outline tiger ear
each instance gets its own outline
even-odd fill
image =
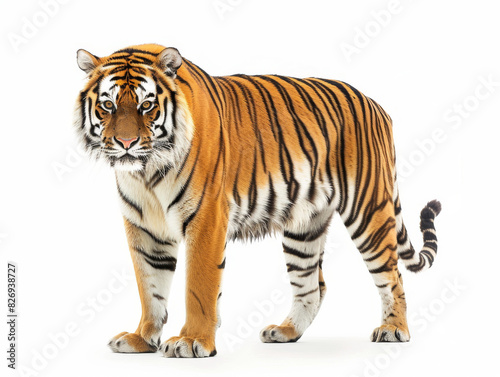
[[[83,70],[84,72],[89,73],[94,70],[99,63],[99,58],[95,56],[87,51],[80,48],[77,52],[77,61],[79,68]]]
[[[176,48],[170,47],[162,50],[158,56],[157,66],[167,75],[170,76],[175,76],[178,69],[182,64],[182,58],[179,52]]]

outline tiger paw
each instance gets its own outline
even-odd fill
[[[112,351],[118,353],[152,353],[158,351],[159,342],[159,338],[157,344],[151,343],[146,342],[139,334],[123,332],[112,338],[108,344]]]
[[[295,342],[302,336],[297,333],[294,325],[291,323],[279,326],[274,325],[270,325],[261,330],[260,334],[260,338],[262,342],[267,343],[276,343]]]
[[[201,338],[179,337],[172,337],[163,343],[160,348],[165,357],[174,358],[174,357],[181,358],[198,358],[214,356],[216,355],[215,345],[213,341],[211,342]]]
[[[396,327],[397,326],[391,325],[386,324],[379,327],[374,330],[371,336],[371,342],[407,342],[410,340],[410,336],[408,330]]]

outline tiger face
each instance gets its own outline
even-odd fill
[[[179,94],[175,82],[176,73],[182,63],[182,58],[176,48],[164,48],[156,53],[124,49],[104,58],[99,58],[84,50],[77,51],[77,61],[80,68],[88,74],[88,80],[77,101],[75,112],[75,124],[86,149],[97,159],[103,159],[116,169],[130,171],[142,170],[151,162],[157,167],[175,164],[188,146],[192,130],[192,126],[186,104]]]

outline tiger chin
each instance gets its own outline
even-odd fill
[[[328,227],[335,213],[339,214],[359,251],[380,293],[382,304],[382,321],[370,336],[373,342],[407,342],[410,338],[406,315],[406,302],[398,261],[414,272],[426,270],[432,265],[438,249],[434,221],[441,209],[440,202],[430,201],[420,213],[424,245],[420,252],[415,252],[403,222],[397,183],[391,119],[377,103],[346,83],[318,78],[301,79],[274,75],[249,76],[241,75],[213,77],[179,54],[177,49],[148,44],[125,48],[105,57],[98,57],[84,50],[77,51],[77,64],[87,75],[87,81],[76,102],[75,125],[80,139],[91,156],[108,162],[114,169],[128,243],[136,275],[142,308],[142,315],[136,332],[122,332],[111,339],[109,346],[115,353],[161,352],[167,357],[207,357],[216,355],[215,333],[220,324],[219,305],[222,293],[221,277],[225,267],[227,240],[256,239],[271,233],[283,234],[283,252],[293,294],[292,308],[281,324],[266,326],[260,333],[261,341],[268,343],[295,342],[302,336],[317,314],[326,292],[322,264]],[[179,334],[161,343],[162,329],[168,318],[167,303],[181,241],[186,244],[186,322]]]

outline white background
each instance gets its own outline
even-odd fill
[[[339,376],[365,376],[480,375],[492,370],[498,357],[498,233],[498,161],[500,69],[498,6],[494,0],[306,1],[223,0],[191,1],[128,1],[66,0],[64,4],[44,10],[37,0],[1,2],[1,104],[0,283],[2,323],[6,322],[6,261],[18,264],[18,365],[32,371],[21,375],[57,376],[241,374],[256,375],[302,375],[316,372]],[[122,331],[134,331],[140,318],[140,306],[111,170],[79,156],[72,126],[72,106],[84,82],[84,73],[76,66],[76,50],[82,47],[101,57],[129,45],[150,42],[177,47],[185,56],[213,75],[275,73],[300,77],[315,76],[346,81],[380,103],[392,117],[401,178],[400,189],[406,225],[416,248],[420,248],[419,211],[429,199],[440,198],[444,210],[436,222],[440,244],[434,268],[417,276],[403,270],[412,338],[406,345],[373,344],[367,339],[380,320],[380,300],[371,278],[338,217],[332,224],[324,268],[328,292],[321,311],[301,340],[295,344],[261,344],[257,332],[267,324],[282,322],[292,300],[279,238],[252,244],[229,244],[222,307],[222,326],[217,335],[217,357],[203,360],[164,359],[158,354],[138,355],[113,354],[106,346],[108,339]],[[182,252],[169,303],[169,320],[162,339],[178,334],[184,319],[184,266]],[[0,330],[1,375],[6,371],[7,325]],[[348,45],[357,51],[351,55],[344,52]],[[25,38],[18,46],[11,39]],[[39,25],[30,31],[28,22]],[[457,105],[465,109],[457,116]]]

